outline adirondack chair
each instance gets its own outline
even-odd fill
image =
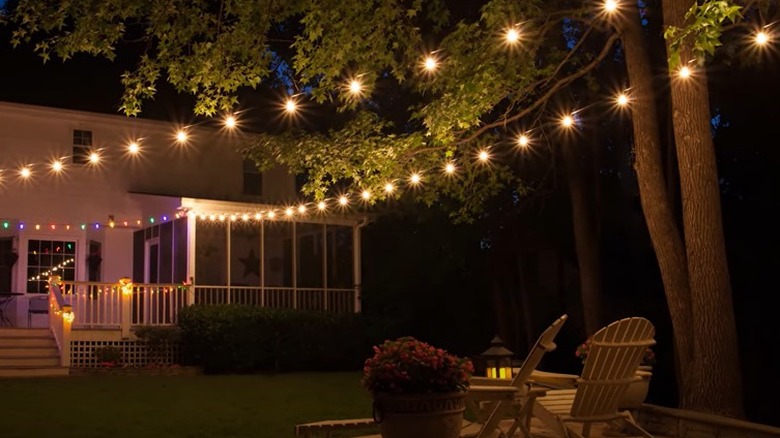
[[[638,425],[629,411],[620,411],[617,406],[629,384],[637,379],[636,370],[647,348],[654,344],[654,326],[645,318],[626,318],[611,324],[597,332],[592,338],[592,344],[576,389],[558,390],[547,391],[545,395],[535,398],[532,411],[534,416],[539,419],[558,436],[563,438],[580,437],[588,437],[593,423],[623,424],[630,431],[647,438],[652,438],[652,435]],[[583,423],[581,434],[571,427],[571,423]]]
[[[478,414],[481,425],[476,433],[464,429],[462,436],[474,436],[481,438],[493,436],[497,431],[511,437],[519,429],[527,438],[531,438],[529,429],[530,411],[534,394],[528,393],[526,385],[546,352],[553,351],[556,347],[554,340],[563,325],[567,319],[567,315],[563,315],[555,321],[544,331],[530,351],[517,374],[511,380],[502,379],[473,378],[466,399],[467,407]],[[499,430],[500,422],[507,418],[513,420],[507,430]]]

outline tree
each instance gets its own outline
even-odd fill
[[[261,2],[251,0],[146,2],[142,0],[69,3],[55,6],[32,0],[21,0],[13,10],[14,44],[31,43],[46,61],[53,55],[66,59],[79,52],[113,58],[118,43],[138,41],[144,47],[137,69],[122,76],[126,91],[121,108],[129,115],[139,114],[142,100],[151,97],[162,76],[179,90],[197,95],[196,112],[207,115],[233,110],[240,87],[254,87],[271,77],[271,71],[281,72],[280,88],[307,91],[304,95],[289,92],[289,109],[309,102],[330,103],[350,117],[340,128],[324,133],[258,135],[245,152],[263,166],[280,163],[309,176],[304,192],[320,199],[345,181],[352,186],[351,199],[380,200],[399,196],[403,189],[428,203],[457,200],[462,215],[478,216],[486,200],[508,187],[521,194],[525,188],[502,156],[507,156],[533,132],[535,140],[557,138],[561,131],[572,132],[589,117],[587,111],[573,112],[572,102],[561,98],[561,90],[585,78],[614,54],[616,41],[623,39],[633,96],[633,121],[637,174],[642,202],[660,268],[674,325],[683,406],[722,413],[738,414],[739,399],[723,404],[708,374],[732,382],[728,388],[738,389],[733,313],[728,305],[728,279],[720,229],[717,190],[713,191],[711,143],[696,146],[698,155],[680,151],[694,135],[706,136],[702,122],[707,116],[706,82],[697,81],[698,87],[671,87],[677,114],[695,110],[696,120],[688,125],[682,117],[674,118],[683,197],[684,234],[677,228],[670,197],[665,188],[661,143],[652,87],[652,69],[643,48],[638,13],[631,7],[621,15],[613,14],[629,2],[604,2],[604,10],[576,1],[496,0],[485,2],[476,20],[461,20],[450,26],[443,3],[431,1],[313,1]],[[704,1],[701,18],[688,23],[680,18],[681,5],[696,5],[690,1],[663,2],[665,23],[679,27],[678,37],[670,35],[672,67],[678,55],[685,59],[691,39],[708,51],[715,50],[723,21],[737,19],[728,1]],[[419,101],[393,124],[379,116],[392,98],[381,91],[392,88],[418,94]],[[710,283],[717,287],[718,300],[703,304],[707,270],[720,272]],[[707,158],[708,173],[701,175],[686,167],[699,158]],[[726,317],[724,331],[705,333],[720,317]],[[719,351],[729,355],[729,361],[713,358]],[[555,98],[564,101],[559,108],[550,109]]]

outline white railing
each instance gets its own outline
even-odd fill
[[[254,287],[236,286],[194,286],[178,284],[134,284],[126,278],[117,283],[67,281],[59,283],[58,289],[72,308],[73,326],[77,328],[117,328],[122,330],[124,336],[129,336],[131,327],[139,325],[171,325],[176,323],[179,310],[191,304],[213,305],[220,304],[240,304],[261,307],[284,308],[345,313],[355,312],[355,289],[295,288]]]
[[[49,278],[49,292],[48,296],[49,314],[49,326],[55,339],[60,355],[60,361],[62,367],[70,367],[70,344],[71,326],[74,319],[74,314],[71,307],[66,301],[61,291],[59,276],[53,276]]]
[[[325,311],[337,313],[351,313],[355,311],[355,289],[347,289],[268,287],[224,286],[199,286],[194,286],[194,303],[210,305],[219,304],[241,304],[262,307]]]

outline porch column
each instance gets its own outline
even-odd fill
[[[197,219],[195,214],[187,214],[187,266],[186,270],[187,282],[191,284],[188,292],[186,296],[186,305],[192,305],[195,303],[194,288],[195,288],[193,280],[195,276],[196,262],[196,233]]]

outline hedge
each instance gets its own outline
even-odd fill
[[[201,306],[195,305],[180,310],[178,325],[181,329],[181,349],[184,364],[199,366],[209,373],[243,373],[263,371],[281,372],[300,371],[335,371],[358,370],[371,352],[371,347],[385,339],[381,325],[360,314],[336,314],[285,309],[262,308],[238,305],[217,305]]]

